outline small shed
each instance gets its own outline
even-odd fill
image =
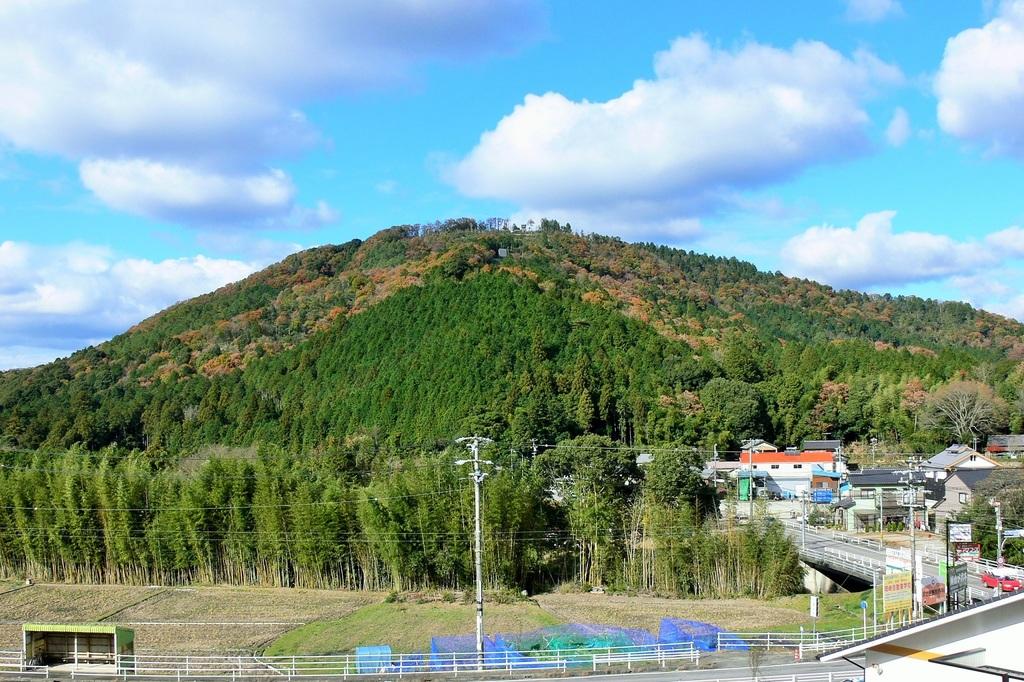
[[[81,666],[111,666],[118,671],[125,668],[120,658],[134,654],[134,631],[128,628],[106,624],[23,624],[23,659],[29,667],[42,666],[51,667],[71,665],[77,668]]]

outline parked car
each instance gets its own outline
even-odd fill
[[[1024,582],[1021,575],[1015,571],[1003,568],[994,568],[981,574],[981,579],[983,584],[987,587],[995,589],[999,588],[1004,592],[1009,592],[1019,590],[1024,586]]]

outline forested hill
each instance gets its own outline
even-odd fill
[[[111,445],[181,453],[209,444],[277,443],[298,452],[348,447],[355,443],[423,444],[476,431],[516,444],[597,433],[628,443],[666,442],[731,446],[754,435],[789,443],[827,432],[850,439],[869,437],[935,443],[949,436],[923,426],[929,395],[951,380],[970,380],[992,393],[1004,426],[1020,426],[1024,380],[1024,329],[1019,323],[960,304],[838,291],[813,282],[762,272],[740,261],[597,236],[579,236],[548,220],[537,232],[486,229],[472,220],[386,229],[367,240],[309,249],[219,291],[175,305],[108,342],[38,368],[0,373],[0,446],[22,448]]]

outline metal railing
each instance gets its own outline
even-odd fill
[[[804,547],[799,550],[801,557],[812,562],[818,562],[841,569],[850,574],[858,576],[870,581],[874,575],[884,572],[884,563],[864,556],[828,547],[822,548]]]
[[[818,651],[831,649],[843,644],[854,643],[896,630],[909,623],[895,623],[870,624],[865,627],[857,627],[831,631],[811,632],[762,632],[740,633],[718,633],[718,650],[743,650],[753,647],[769,650],[773,648],[790,649],[801,649],[801,651]]]
[[[666,667],[669,662],[699,663],[700,654],[691,642],[682,643],[542,651],[485,651],[482,656],[476,652],[405,654],[362,656],[354,654],[278,656],[203,656],[164,654],[121,655],[109,671],[84,666],[74,671],[73,677],[110,676],[114,674],[122,678],[223,679],[317,677],[403,676],[449,674],[455,676],[469,672],[566,672],[570,671],[593,672],[613,666],[621,666],[631,670],[637,665]],[[25,666],[20,652],[8,652],[16,655],[10,669],[30,674],[48,675],[47,669]]]
[[[875,551],[884,552],[885,545],[882,541],[866,538],[862,538],[840,531],[822,528],[808,524],[806,531],[820,539],[826,539],[841,543],[852,544],[869,548]],[[783,520],[783,524],[796,531],[802,530],[803,526],[801,522],[789,519]]]

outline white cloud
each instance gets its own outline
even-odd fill
[[[105,203],[119,210],[156,219],[194,223],[240,222],[285,214],[291,210],[295,189],[284,171],[274,170],[252,176],[235,176],[204,172],[186,166],[170,165],[139,159],[113,161],[98,159],[83,161],[80,166],[80,174],[83,184]]]
[[[671,232],[675,220],[691,226],[693,218],[736,203],[740,192],[793,176],[808,166],[860,154],[869,146],[866,134],[868,117],[861,104],[877,86],[901,81],[899,70],[862,51],[849,58],[818,42],[800,42],[787,50],[752,42],[733,50],[715,48],[699,35],[681,38],[655,57],[655,79],[636,81],[630,90],[606,102],[573,101],[558,93],[532,94],[483,136],[467,156],[447,169],[447,177],[464,195],[511,200],[531,214],[597,217],[604,224],[625,224],[633,220]],[[582,228],[594,229],[590,223],[576,218]]]
[[[108,338],[175,302],[201,294],[242,278],[263,266],[264,262],[214,258],[202,255],[158,261],[118,258],[109,248],[82,243],[73,243],[57,246],[41,246],[20,242],[0,242],[0,368],[22,366],[28,361],[41,362]]]
[[[817,280],[841,287],[864,289],[885,285],[894,285],[941,279],[974,273],[979,267],[996,263],[1001,259],[984,244],[976,242],[959,242],[947,236],[926,232],[892,232],[893,210],[866,214],[854,227],[814,226],[788,240],[781,253],[788,273]]]
[[[886,129],[885,135],[888,143],[894,147],[900,147],[908,140],[911,132],[909,117],[905,109],[901,107],[897,107]]]
[[[1003,230],[991,234],[986,238],[986,242],[994,249],[1000,253],[1010,257],[1019,257],[1024,258],[1024,228],[1017,226],[1012,226]]]
[[[0,5],[0,137],[21,150],[55,154],[77,161],[117,164],[143,162],[220,179],[237,186],[265,173],[271,159],[310,147],[319,135],[301,111],[301,106],[357,89],[382,86],[407,77],[415,65],[426,60],[464,59],[511,48],[536,35],[540,20],[535,0],[347,0],[299,0],[291,4],[262,0],[226,0],[201,6],[181,0],[153,3],[114,0],[98,3],[81,0],[9,1]],[[122,184],[113,207],[156,207],[160,213],[198,215],[207,207],[194,192],[155,198],[151,186]],[[243,192],[234,206],[225,207],[217,195],[209,196],[208,219],[254,213],[278,215],[279,203],[264,201],[263,192]]]
[[[846,0],[846,19],[855,22],[873,23],[881,21],[887,18],[901,16],[904,12],[899,0]]]
[[[961,139],[983,145],[989,152],[1024,157],[1024,118],[1020,115],[1024,107],[1024,2],[1017,0],[1002,4],[996,17],[982,27],[968,29],[951,38],[947,43],[934,86],[938,100],[938,122],[944,131]]]
[[[1024,294],[1020,294],[1004,300],[988,304],[984,303],[978,304],[982,307],[990,311],[1024,322]]]
[[[1024,321],[1024,293],[1020,293],[1018,283],[1024,279],[1024,272],[1017,268],[1011,267],[988,268],[973,275],[952,278],[949,283],[961,293],[964,299],[977,307],[1013,318]]]

